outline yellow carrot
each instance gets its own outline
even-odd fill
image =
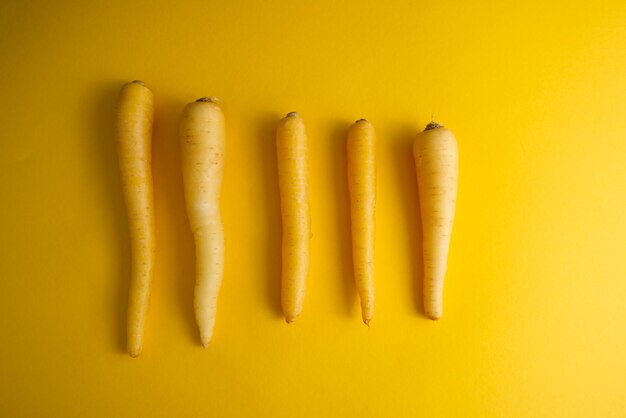
[[[375,224],[374,217],[376,194],[375,151],[374,131],[372,125],[364,119],[360,119],[351,126],[348,132],[347,147],[348,171],[348,181],[350,198],[352,233],[352,248],[355,282],[361,301],[362,319],[368,326],[373,315],[375,294],[374,287],[374,240]]]
[[[127,350],[132,357],[138,356],[142,351],[145,325],[149,303],[154,267],[155,237],[154,227],[153,186],[151,167],[151,151],[153,116],[154,111],[152,92],[140,81],[134,81],[124,85],[121,90],[118,103],[116,122],[116,140],[123,191],[127,210],[131,244],[131,274],[127,320]]]
[[[180,128],[180,139],[184,188],[188,216],[196,247],[196,280],[194,296],[194,309],[202,346],[207,347],[212,337],[216,314],[218,296],[222,281],[224,266],[224,234],[219,206],[225,154],[225,139],[224,118],[221,109],[214,98],[201,98],[185,107]]]
[[[434,320],[440,319],[442,315],[442,308],[444,277],[447,269],[447,260],[451,235],[455,212],[458,184],[458,147],[457,142],[452,132],[435,122],[431,122],[426,126],[425,130],[417,135],[414,142],[414,153],[417,175],[423,231],[424,289],[424,310],[427,317]]]
[[[283,234],[282,243],[282,285],[281,296],[283,312],[287,323],[292,323],[301,314],[305,291],[309,262],[310,214],[308,193],[307,166],[307,140],[304,123],[296,112],[291,112],[281,120],[278,126],[276,138],[279,184],[280,192]]]

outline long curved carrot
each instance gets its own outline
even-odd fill
[[[458,147],[457,142],[452,132],[435,122],[431,122],[426,126],[425,130],[417,135],[414,142],[414,153],[417,175],[423,231],[424,287],[424,311],[427,317],[434,320],[440,319],[442,315],[443,293],[444,279],[447,267],[447,261],[456,203],[458,184]]]
[[[375,222],[374,218],[376,195],[375,148],[374,130],[371,124],[364,119],[360,119],[349,128],[347,142],[348,180],[350,199],[352,234],[352,250],[355,282],[361,301],[362,319],[368,326],[373,316],[375,295],[374,284],[374,244]]]
[[[131,274],[127,320],[127,350],[132,357],[136,357],[141,353],[154,269],[155,238],[154,225],[153,188],[151,165],[151,149],[154,106],[152,92],[140,81],[134,81],[124,85],[121,90],[118,102],[116,126],[116,140],[123,191],[127,210],[131,244]]]
[[[279,122],[276,138],[279,182],[281,205],[283,236],[282,241],[282,285],[281,296],[283,312],[287,323],[293,323],[301,313],[304,299],[309,262],[310,216],[307,173],[307,138],[303,121],[296,112],[291,112]]]
[[[194,309],[202,346],[207,347],[212,337],[217,308],[217,301],[224,270],[224,234],[219,206],[225,154],[225,137],[224,118],[221,109],[214,98],[201,98],[185,107],[180,128],[180,138],[184,188],[188,216],[196,247],[196,280],[194,298]]]

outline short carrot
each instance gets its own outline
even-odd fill
[[[440,319],[442,315],[444,278],[446,273],[449,247],[455,212],[458,184],[458,147],[457,142],[452,132],[435,122],[431,122],[426,126],[425,130],[417,135],[414,142],[414,153],[419,191],[423,236],[424,284],[424,311],[426,316],[434,320]]]
[[[202,346],[207,347],[212,337],[217,308],[217,301],[222,281],[224,266],[224,234],[219,206],[225,154],[225,133],[223,113],[215,98],[201,98],[185,107],[179,131],[185,196],[188,216],[196,247],[196,280],[194,296],[194,309]]]
[[[154,269],[155,243],[153,196],[153,186],[151,166],[151,150],[153,118],[153,95],[142,81],[134,81],[124,85],[121,90],[118,102],[116,122],[116,142],[123,190],[128,216],[131,246],[131,275],[127,319],[127,350],[132,357],[136,357],[142,352],[145,327]]]
[[[361,301],[362,318],[365,324],[369,325],[373,315],[375,294],[374,287],[374,241],[375,223],[374,216],[376,196],[375,149],[374,131],[372,125],[364,119],[360,119],[351,126],[348,132],[347,144],[348,180],[350,199],[352,234],[352,251],[355,282]]]
[[[301,313],[304,299],[309,263],[310,213],[308,193],[307,166],[307,138],[303,121],[296,112],[291,112],[279,122],[276,139],[283,236],[282,241],[282,283],[281,296],[283,312],[287,323],[293,323]]]

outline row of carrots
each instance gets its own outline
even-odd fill
[[[225,155],[224,116],[216,98],[204,97],[185,106],[179,130],[186,208],[195,243],[196,277],[194,296],[194,310],[202,345],[207,348],[212,336],[224,267],[224,235],[219,204]],[[119,96],[116,125],[116,139],[124,196],[129,220],[131,244],[131,270],[127,330],[127,350],[135,358],[141,353],[155,262],[155,241],[151,157],[154,104],[152,92],[139,80],[123,85]],[[423,232],[424,288],[424,311],[429,318],[436,320],[442,316],[442,292],[456,202],[458,178],[458,147],[453,132],[432,121],[414,140],[414,149]],[[307,139],[304,121],[295,111],[278,122],[276,137],[278,172],[283,230],[282,244],[281,303],[286,322],[293,323],[302,312],[309,263],[310,217],[308,189]],[[350,198],[354,276],[361,303],[363,322],[369,325],[374,312],[374,250],[376,183],[375,133],[372,124],[361,118],[349,128],[347,136],[347,167]]]

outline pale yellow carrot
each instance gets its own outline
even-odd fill
[[[212,337],[216,314],[218,296],[222,281],[224,266],[224,233],[221,219],[220,200],[225,154],[225,130],[223,113],[215,98],[201,98],[185,107],[180,127],[180,139],[184,188],[188,216],[196,247],[196,280],[194,296],[194,309],[202,346],[207,347]]]
[[[352,249],[354,273],[356,287],[360,297],[363,322],[368,325],[373,316],[375,295],[374,278],[374,244],[375,222],[374,217],[376,196],[375,143],[374,130],[371,124],[364,119],[360,119],[351,126],[348,132],[347,149],[348,182],[350,198],[352,237]]]
[[[434,320],[440,319],[442,315],[444,278],[447,270],[447,261],[456,203],[458,184],[458,147],[457,142],[452,132],[434,121],[426,126],[425,130],[417,135],[414,142],[414,149],[420,202],[423,236],[424,286],[423,291],[425,315]]]
[[[307,138],[303,121],[296,112],[292,112],[279,122],[276,139],[283,236],[282,241],[282,285],[281,296],[283,312],[287,323],[292,323],[301,314],[305,293],[309,262],[310,216],[307,171]]]
[[[118,102],[116,128],[116,140],[123,190],[127,211],[131,245],[131,275],[127,319],[127,350],[132,357],[139,356],[143,347],[144,331],[148,309],[154,269],[155,237],[154,226],[153,185],[151,163],[152,132],[154,107],[152,92],[140,81],[134,81],[124,85],[121,90]]]

